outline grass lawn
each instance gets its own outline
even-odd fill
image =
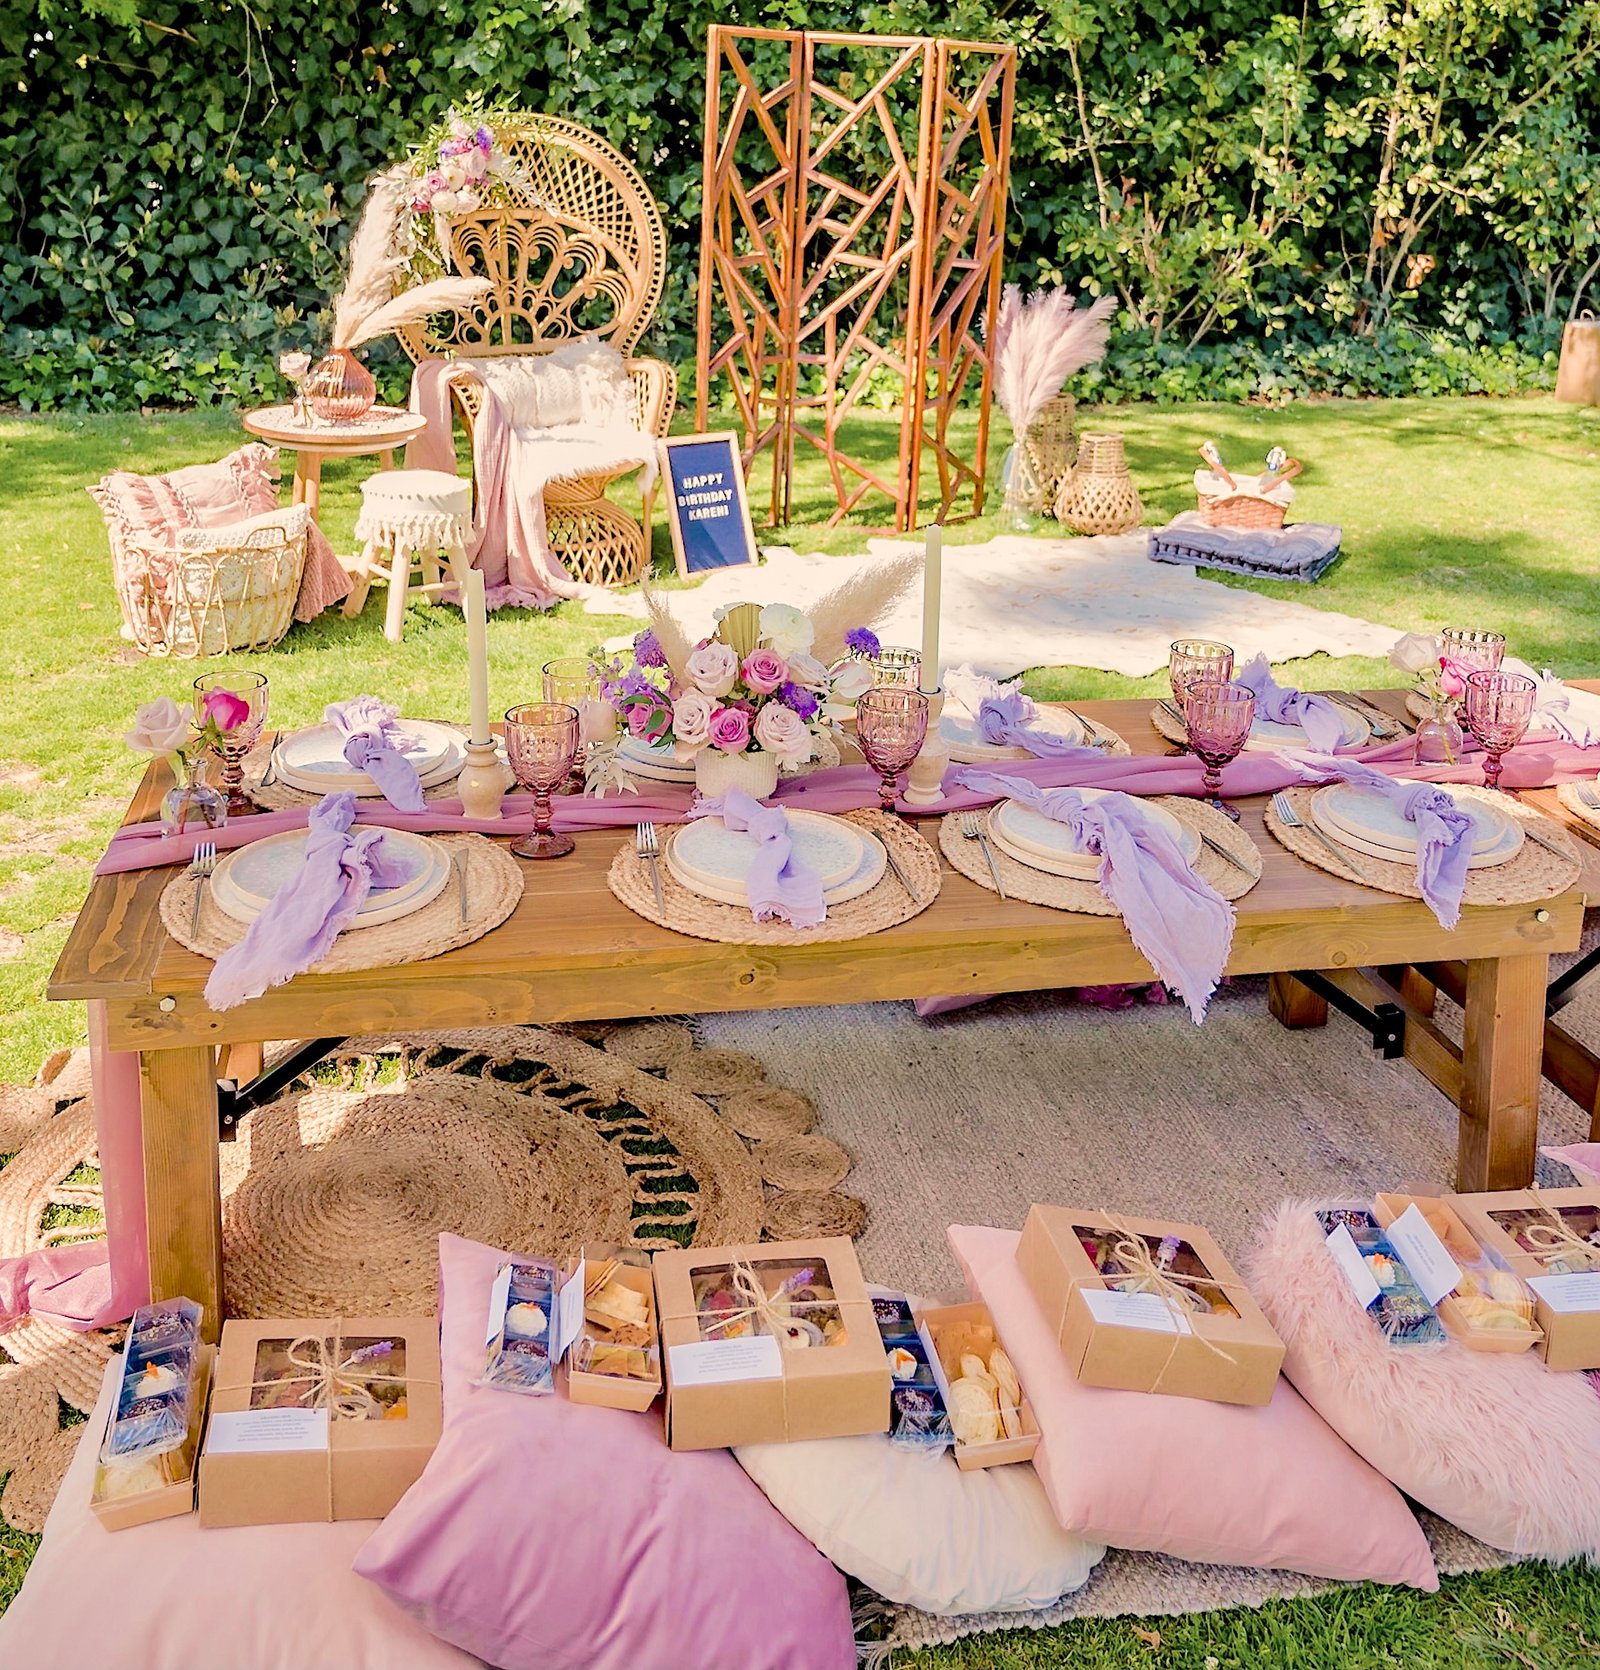
[[[1316,587],[1228,579],[1224,581],[1414,629],[1456,624],[1500,627],[1523,656],[1569,676],[1600,675],[1599,518],[1600,413],[1540,400],[1329,402],[1277,412],[1231,406],[1082,412],[1079,426],[1121,429],[1151,521],[1191,507],[1197,444],[1213,437],[1236,467],[1255,467],[1274,443],[1306,461],[1295,515],[1343,524],[1347,558]],[[42,987],[141,766],[120,741],[136,705],[164,693],[181,698],[200,666],[144,660],[120,641],[104,531],[84,486],[115,467],[150,473],[220,456],[243,438],[230,412],[142,417],[0,419],[0,1013],[0,1082],[28,1081],[47,1052],[82,1040],[84,1019],[75,1006],[45,1004]],[[1600,1645],[1600,1577],[1526,1569],[1450,1582],[1438,1598],[1352,1588],[1318,1601],[1139,1626],[1124,1621],[980,1640],[917,1660],[946,1668],[1180,1666],[1519,1666],[1534,1670],[1595,1661]],[[251,663],[272,676],[274,726],[311,722],[329,700],[375,690],[412,713],[465,716],[465,671],[459,613],[449,608],[413,610],[401,646],[381,638],[381,592],[356,622],[328,614]],[[567,605],[546,615],[506,612],[491,620],[492,704],[501,709],[534,691],[543,660],[583,650],[636,623]],[[821,529],[830,501],[821,467],[803,458],[795,527],[762,535],[808,549],[859,550],[864,528]],[[1030,673],[1033,694],[1073,698],[1135,694],[1161,685],[1068,666]],[[337,547],[348,547],[365,461],[326,467],[323,520]],[[1400,676],[1377,661],[1289,663],[1285,676],[1308,685],[1401,683]],[[880,464],[892,460],[898,434],[892,421],[864,420],[851,445]],[[34,1539],[0,1533],[0,1606],[19,1580]],[[953,544],[1003,531],[995,515],[950,529]],[[666,533],[656,529],[657,572],[672,568]],[[758,472],[750,494],[756,507],[766,498]]]

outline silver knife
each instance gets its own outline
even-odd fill
[[[1003,900],[1008,898],[1003,885],[997,863],[987,835],[980,827],[979,840],[987,861],[997,894]]]
[[[1159,701],[1158,705],[1173,721],[1187,729],[1185,716],[1173,701],[1164,698]]]
[[[1242,873],[1254,880],[1255,872],[1243,861],[1207,834],[1200,832],[1200,837],[1205,846],[1217,854]]]
[[[463,857],[459,852],[452,856],[452,866],[456,872],[458,884],[459,921],[462,926],[466,926],[468,919],[468,905],[466,865]]]
[[[919,902],[919,895],[913,887],[897,859],[889,842],[882,841],[888,865],[898,883],[915,902]]]
[[[276,751],[282,736],[282,731],[275,731],[269,746],[269,757],[267,765],[260,782],[260,787],[271,787],[276,781]]]
[[[1527,821],[1519,820],[1526,835],[1550,852],[1570,862],[1574,855],[1564,849],[1552,840],[1538,831]]]

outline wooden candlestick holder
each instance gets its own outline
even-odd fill
[[[458,776],[457,788],[465,816],[478,819],[497,820],[502,816],[502,802],[508,786],[508,770],[498,751],[497,744],[491,740],[483,743],[471,741],[466,742],[467,759]]]
[[[950,762],[949,750],[941,735],[940,721],[946,696],[941,688],[931,692],[924,691],[928,702],[928,728],[922,748],[909,767],[906,788],[902,797],[905,804],[913,806],[925,806],[939,803],[944,797],[943,778]]]

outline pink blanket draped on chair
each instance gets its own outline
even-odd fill
[[[549,546],[543,489],[551,482],[572,479],[600,470],[642,465],[653,472],[655,443],[643,433],[576,424],[558,430],[516,427],[498,398],[469,361],[424,360],[415,368],[409,408],[427,419],[427,429],[406,448],[406,468],[456,472],[456,460],[450,399],[452,388],[472,383],[482,391],[482,406],[473,425],[472,448],[476,503],[469,559],[485,576],[486,607],[547,608],[562,600],[590,595],[596,588],[573,579]]]

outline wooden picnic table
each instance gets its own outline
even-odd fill
[[[358,972],[301,976],[223,1014],[211,1011],[201,993],[212,964],[167,936],[157,906],[173,867],[97,877],[49,982],[49,997],[91,1002],[91,1036],[102,1051],[137,1053],[140,1179],[120,1181],[119,1198],[140,1189],[153,1296],[185,1293],[220,1316],[221,1258],[217,1088],[219,1049],[279,1040],[797,1006],[1148,981],[1154,976],[1118,920],[1002,900],[943,864],[940,897],[916,918],[868,938],[843,943],[743,946],[691,939],[636,917],[610,893],[605,875],[622,837],[614,830],[578,834],[574,856],[524,867],[525,892],[511,918],[484,938],[430,960]],[[1459,1106],[1458,1187],[1471,1189],[1524,1187],[1533,1175],[1548,957],[1578,947],[1586,892],[1600,899],[1600,863],[1570,892],[1535,904],[1464,908],[1457,928],[1445,931],[1422,901],[1369,890],[1296,859],[1264,829],[1264,795],[1234,801],[1265,863],[1260,883],[1239,901],[1228,973],[1272,975],[1271,1008],[1287,1026],[1315,1025],[1326,1018],[1326,1001],[1292,976],[1319,970],[1350,991],[1395,1002],[1407,1013],[1405,1056]],[[1171,746],[1152,729],[1148,700],[1076,703],[1078,711],[1119,731],[1137,754],[1162,754]],[[1458,969],[1466,1026],[1458,1047],[1432,1018],[1432,987],[1415,969]],[[151,766],[124,821],[151,820],[166,784],[166,766]],[[1573,828],[1549,790],[1527,797]],[[1378,705],[1400,714],[1402,692],[1371,692]]]

